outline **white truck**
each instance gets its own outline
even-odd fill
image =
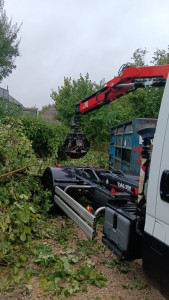
[[[101,211],[105,210],[102,242],[121,259],[129,259],[142,258],[143,266],[143,270],[153,279],[159,284],[161,290],[169,297],[169,78],[167,79],[169,71],[169,65],[162,66],[142,67],[138,68],[134,67],[126,68],[121,69],[119,75],[107,83],[107,86],[100,91],[87,98],[80,101],[77,105],[73,124],[74,132],[68,135],[64,145],[66,152],[72,157],[80,157],[86,154],[89,148],[89,143],[84,134],[79,133],[79,124],[78,115],[86,113],[98,108],[137,88],[149,87],[158,87],[165,86],[162,102],[157,123],[156,131],[151,128],[142,129],[139,132],[143,139],[143,148],[141,156],[141,168],[138,189],[138,193],[131,197],[132,188],[129,193],[124,187],[130,185],[130,178],[121,173],[87,167],[75,167],[69,166],[65,167],[47,168],[44,173],[43,178],[44,185],[51,188],[54,193],[54,202],[68,215],[85,231],[89,238],[94,238],[96,227],[97,216]],[[99,203],[99,207],[93,215],[77,202],[79,191],[91,200]],[[116,182],[123,182],[124,189],[119,192]],[[154,135],[152,155],[150,149],[150,143],[153,138]],[[137,184],[131,183],[133,190],[137,191]]]

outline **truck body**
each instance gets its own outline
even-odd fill
[[[101,211],[104,211],[104,221],[102,242],[114,253],[121,259],[133,260],[131,259],[141,258],[143,263],[143,269],[153,280],[159,284],[161,291],[169,297],[169,161],[168,157],[169,151],[169,77],[167,81],[169,70],[169,66],[144,67],[136,69],[130,68],[120,72],[119,76],[108,82],[107,87],[110,88],[108,95],[113,99],[125,93],[133,84],[136,77],[163,77],[165,80],[165,87],[155,133],[154,128],[143,128],[139,132],[143,139],[143,147],[141,153],[141,164],[139,182],[134,182],[130,177],[126,177],[121,171],[111,170],[102,170],[89,167],[78,166],[74,167],[70,166],[52,168],[48,167],[45,171],[43,177],[43,182],[45,186],[52,189],[54,196],[54,202],[86,233],[89,238],[93,239],[95,235],[97,218]],[[80,145],[80,138],[85,141],[84,136],[75,132],[68,137],[65,145],[70,155],[83,155],[89,145],[86,143]],[[102,97],[101,93],[108,93],[106,89],[80,102],[79,111],[83,113],[89,110],[104,104],[109,99],[105,95]],[[81,195],[85,195],[90,200],[98,203],[99,208],[93,214],[78,203],[78,199]],[[151,155],[151,150],[150,141],[156,132],[153,142],[153,150]],[[78,130],[77,118],[75,118],[75,130]],[[143,83],[137,82],[139,87]],[[123,83],[119,87],[119,81]],[[71,147],[68,146],[70,141]],[[150,158],[151,163],[149,168]]]

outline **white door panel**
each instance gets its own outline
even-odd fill
[[[168,120],[169,116],[169,77],[168,79],[165,88],[159,115],[153,146],[152,158],[151,161],[149,181],[148,185],[147,202],[146,217],[145,232],[152,234],[152,227],[155,235],[160,232],[159,228],[164,228],[162,236],[164,237],[166,229],[166,225],[169,224],[169,203],[166,202],[160,199],[160,185],[161,175],[164,169],[169,169],[169,124]],[[151,228],[149,227],[148,222],[150,215],[151,217]],[[159,223],[155,224],[155,219]],[[152,218],[154,218],[154,226],[153,223]]]
[[[169,224],[169,203],[165,201],[162,200],[160,196],[160,188],[161,178],[163,171],[168,169],[169,171],[169,119],[168,121],[166,131],[165,138],[163,146],[162,156],[161,163],[160,174],[158,184],[157,202],[156,209],[156,217],[160,222],[160,219],[162,223]]]
[[[156,221],[155,222],[153,236],[155,237],[163,242],[167,241],[166,240],[166,230],[165,226],[164,226],[160,223]]]

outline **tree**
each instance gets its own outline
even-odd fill
[[[70,128],[70,123],[75,111],[75,107],[76,103],[80,100],[85,98],[100,89],[104,86],[104,80],[97,84],[89,79],[89,74],[86,74],[84,78],[80,73],[80,77],[76,80],[72,80],[71,78],[64,78],[64,85],[58,88],[58,92],[52,91],[51,97],[55,102],[55,106],[57,113],[56,118],[63,124]],[[108,112],[108,108],[103,107],[103,108],[96,112],[92,112],[86,115],[81,118],[81,128],[87,135],[89,139],[95,141],[100,139],[103,143],[107,139],[108,135],[108,121],[106,115]],[[99,139],[98,136],[98,131],[99,133]]]
[[[131,56],[131,60],[134,62],[127,62],[127,65],[130,66],[144,66],[145,64],[145,57],[148,52],[146,48],[144,49],[139,48],[135,50],[132,57]]]
[[[169,64],[169,44],[167,50],[161,49],[163,50],[158,49],[154,52],[154,56],[153,56],[151,61],[149,62],[152,63],[154,65],[160,65]],[[145,59],[146,55],[148,52],[146,48],[143,49],[139,48],[135,50],[131,59],[134,62],[127,62],[127,65],[130,66],[144,66],[145,64]]]
[[[168,53],[167,51],[163,49],[161,50],[157,49],[154,53],[153,60],[151,61],[154,65],[158,65],[169,64],[169,44],[168,47]]]
[[[130,93],[124,97],[125,101],[127,101],[129,109],[128,111],[130,118],[136,117],[149,118],[158,118],[158,115],[160,107],[162,97],[163,93],[163,89],[155,89],[151,88],[150,90],[144,89],[139,89],[135,92],[134,93]],[[134,60],[134,63],[128,63],[128,65],[140,66],[144,66],[145,64],[145,57],[148,52],[145,47],[145,49],[137,48],[139,49],[136,49],[131,58],[131,60]],[[169,64],[169,53],[165,50],[159,50],[158,48],[158,50],[154,52],[153,60],[150,62],[156,65],[165,64]],[[120,102],[124,100],[120,99]],[[168,49],[169,51],[169,47],[168,45]]]
[[[16,68],[15,62],[15,58],[20,55],[19,52],[19,46],[20,40],[18,40],[18,34],[20,30],[21,24],[19,27],[17,23],[13,24],[12,25],[12,20],[8,20],[8,18],[4,9],[4,0],[0,0],[0,81],[11,73],[14,68]]]
[[[64,124],[69,127],[70,125],[71,120],[75,110],[75,106],[78,101],[90,95],[99,89],[103,86],[103,82],[102,81],[99,85],[89,79],[89,74],[87,74],[84,78],[80,73],[80,77],[76,80],[72,80],[71,78],[64,78],[64,85],[58,88],[58,92],[54,91],[52,91],[51,97],[55,102],[56,111],[58,112],[57,116],[57,120],[61,121],[63,125]]]

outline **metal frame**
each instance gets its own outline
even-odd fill
[[[98,214],[94,215],[89,212],[81,205],[70,196],[64,191],[57,186],[56,185],[55,190],[56,195],[54,197],[54,202],[71,218],[85,233],[90,239],[94,239],[96,232],[96,218]],[[75,186],[78,188],[81,186]]]

